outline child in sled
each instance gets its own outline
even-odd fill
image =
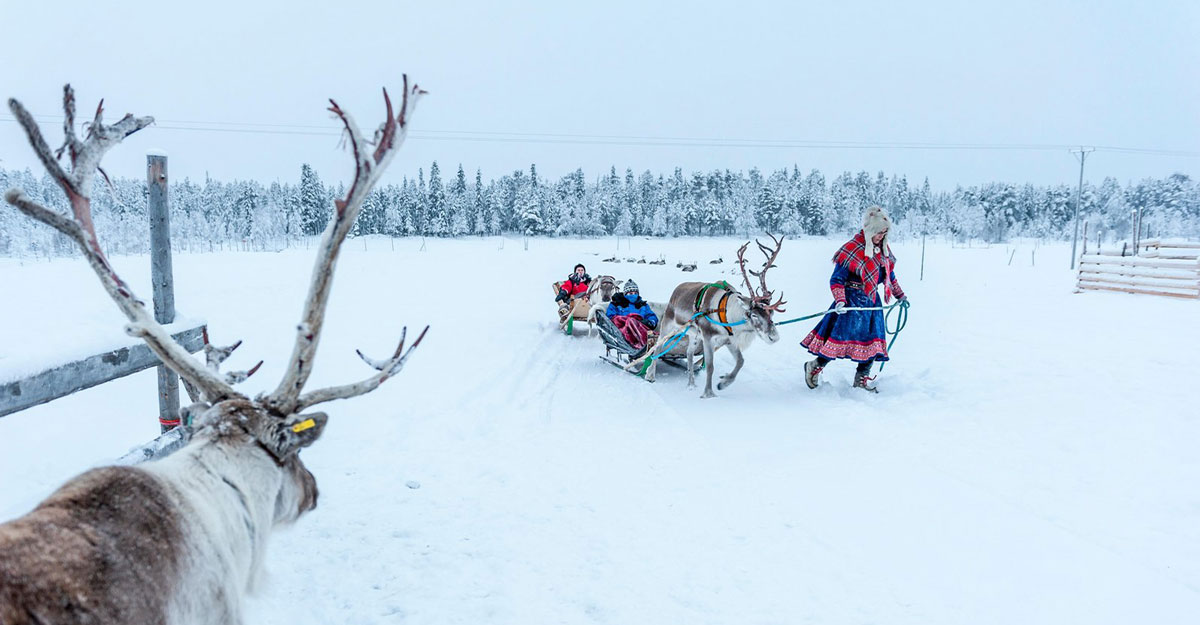
[[[577,264],[566,280],[553,284],[557,293],[555,300],[559,305],[560,326],[565,329],[569,317],[573,316],[578,319],[586,319],[590,310],[590,306],[587,294],[590,288],[591,278],[586,272],[584,264]]]
[[[606,312],[605,318],[620,331],[623,338],[636,350],[643,350],[654,337],[654,332],[658,324],[658,318],[647,302],[641,298],[636,282],[631,279],[625,282],[623,292],[614,294]]]

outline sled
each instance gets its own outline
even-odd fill
[[[570,310],[564,319],[560,320],[560,327],[566,335],[573,335],[574,327],[576,321],[587,322],[591,307],[589,298],[585,296],[581,296],[570,299]],[[552,284],[553,291],[557,294],[563,282],[559,281]]]
[[[618,329],[605,317],[603,321],[597,319],[596,327],[601,340],[605,346],[605,354],[600,359],[633,375],[643,378],[652,361],[650,359],[644,360],[638,370],[631,370],[627,368],[631,362],[641,357],[647,348],[638,349],[628,343]],[[661,362],[682,370],[687,371],[686,355],[679,350],[672,349],[671,353],[657,358]],[[704,357],[698,355],[693,366],[696,373],[704,369]],[[660,343],[661,339],[652,343],[648,347],[652,349]]]

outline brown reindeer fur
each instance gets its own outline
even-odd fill
[[[165,484],[147,472],[134,467],[108,467],[92,470],[67,483],[25,516],[0,526],[0,621],[1,625],[118,623],[165,624],[167,597],[179,591],[180,553],[175,547],[183,539],[179,509]]]

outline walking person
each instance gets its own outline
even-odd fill
[[[882,306],[878,287],[882,287],[882,303],[893,300],[908,301],[897,280],[894,270],[896,260],[888,244],[888,234],[892,224],[886,212],[880,206],[871,206],[865,213],[862,228],[854,237],[840,247],[833,257],[834,269],[829,282],[834,301],[827,313],[800,344],[816,357],[805,364],[805,382],[810,389],[817,388],[821,371],[834,359],[848,359],[858,363],[852,387],[875,393],[879,392],[869,373],[873,363],[888,361],[885,319],[882,310],[844,310],[848,308],[877,308]]]

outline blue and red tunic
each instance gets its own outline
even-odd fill
[[[894,273],[895,257],[887,250],[867,257],[864,236],[861,230],[856,236],[840,248],[834,258],[835,267],[830,279],[830,288],[835,300],[830,309],[840,302],[849,307],[880,307],[881,303],[878,286],[883,286],[885,300],[905,297]],[[869,311],[849,311],[839,314],[826,314],[800,344],[814,355],[832,359],[848,358],[856,362],[885,361],[889,359],[886,346],[885,318],[881,310]]]

